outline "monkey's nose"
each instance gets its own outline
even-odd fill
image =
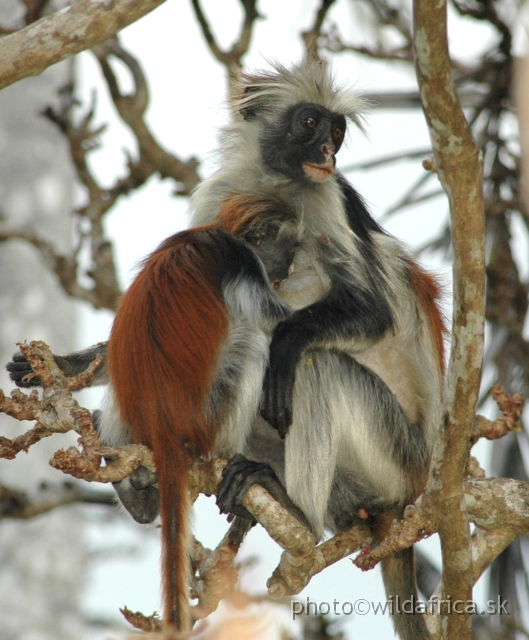
[[[322,145],[321,150],[325,157],[327,161],[329,161],[334,157],[335,153],[335,147],[332,143],[328,142]]]

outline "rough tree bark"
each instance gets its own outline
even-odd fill
[[[434,4],[425,0],[417,0],[414,4],[414,41],[415,63],[423,107],[429,130],[434,156],[433,168],[437,173],[449,200],[452,226],[453,266],[454,289],[452,342],[445,397],[443,423],[438,433],[425,497],[444,506],[439,528],[443,560],[443,581],[441,598],[469,602],[472,598],[472,561],[469,524],[463,493],[463,480],[468,457],[470,436],[477,405],[482,367],[485,305],[484,203],[483,198],[481,155],[462,111],[451,74],[447,37],[446,1]],[[446,615],[441,623],[442,637],[463,640],[471,636],[471,615]]]
[[[165,0],[86,0],[81,0],[75,4],[40,20],[0,40],[0,89],[26,77],[37,75],[51,65],[102,42],[162,4]]]

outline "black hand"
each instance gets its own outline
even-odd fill
[[[295,334],[296,328],[284,322],[276,328],[270,347],[269,365],[265,375],[263,393],[263,403],[261,414],[278,432],[281,438],[285,438],[293,419],[292,402],[296,367],[302,351],[300,341]]]

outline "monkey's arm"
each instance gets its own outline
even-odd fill
[[[90,363],[95,359],[98,354],[105,356],[105,360],[101,364],[96,371],[92,386],[103,385],[108,383],[108,377],[106,364],[107,342],[102,342],[81,351],[72,353],[65,356],[54,355],[55,361],[66,377],[72,377],[86,370]],[[38,386],[42,385],[39,376],[32,375],[33,371],[27,359],[21,353],[16,353],[6,367],[11,379],[17,386],[25,388]]]
[[[334,279],[334,286],[325,298],[295,313],[276,327],[270,347],[269,364],[264,383],[262,415],[280,434],[284,438],[292,421],[292,398],[296,368],[305,350],[314,346],[330,349],[335,348],[341,351],[345,348],[359,350],[377,341],[393,326],[393,316],[389,302],[385,296],[355,285],[344,269],[338,267]]]

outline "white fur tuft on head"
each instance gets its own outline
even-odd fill
[[[368,108],[369,103],[353,91],[337,84],[326,61],[305,60],[289,69],[278,63],[272,63],[273,71],[241,72],[238,79],[235,83],[231,98],[231,104],[234,114],[254,112],[265,116],[283,111],[296,104],[306,102],[321,105],[333,113],[340,114],[354,122],[363,131],[363,112]]]

